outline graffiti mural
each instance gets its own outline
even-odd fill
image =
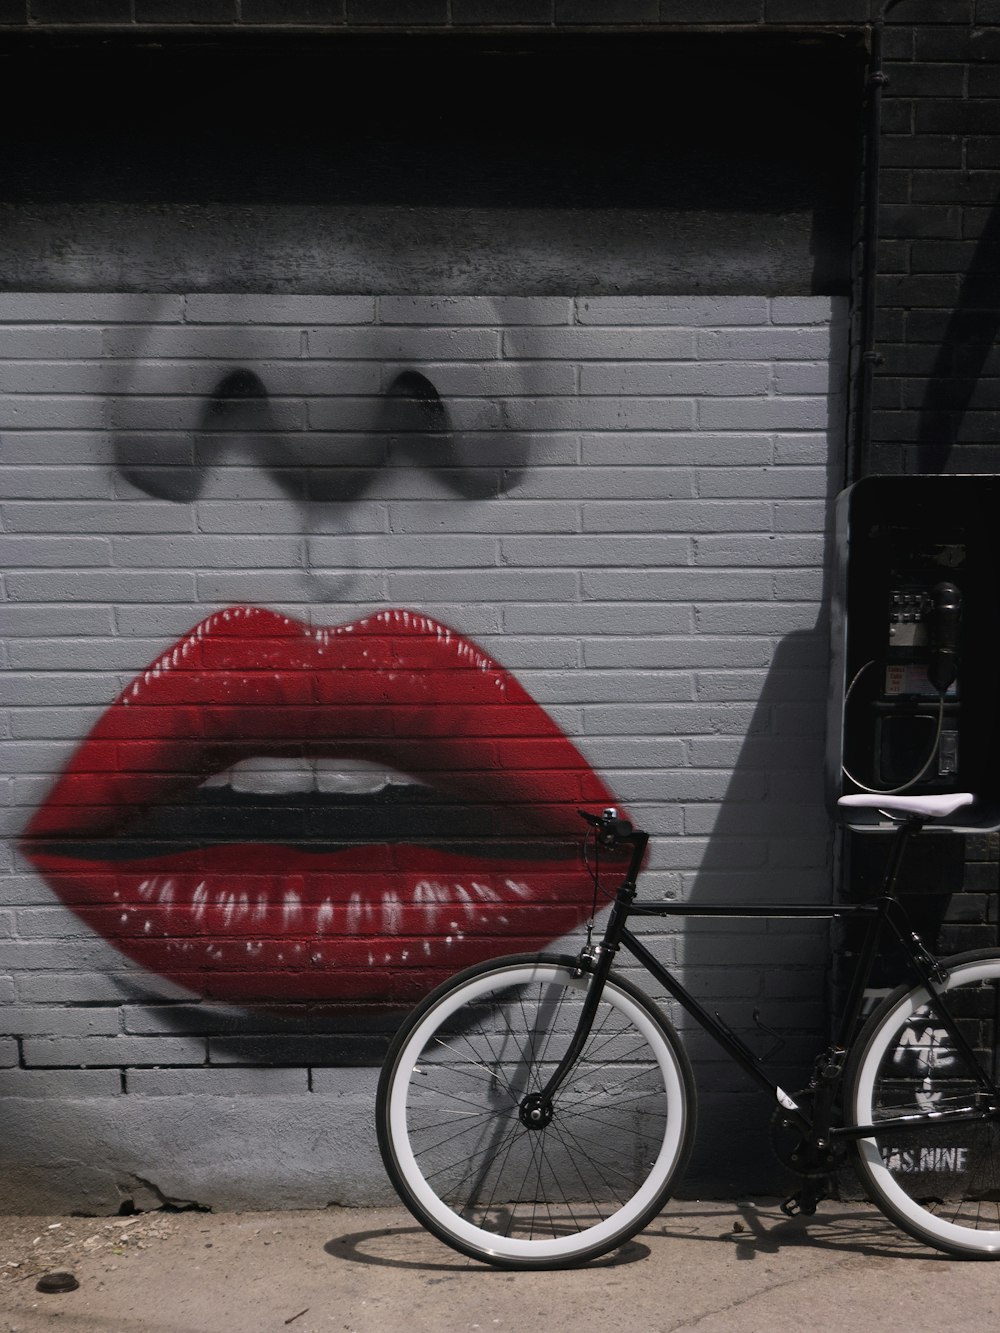
[[[374,1073],[401,1012],[461,964],[522,949],[578,949],[594,900],[575,808],[616,805],[653,835],[642,890],[654,899],[829,901],[830,875],[822,762],[829,654],[823,608],[829,502],[840,467],[847,304],[820,296],[364,296],[75,292],[0,295],[1,755],[3,766],[0,1059],[9,1149],[0,1192],[11,1209],[112,1211],[170,1200],[233,1208],[371,1201],[387,1186],[370,1138]],[[725,922],[676,930],[650,919],[648,942],[734,1023],[755,1008],[811,1057],[827,1019],[819,999],[828,943],[812,926],[732,932]],[[732,1088],[702,1063],[703,1177],[729,1173],[754,1125],[732,1126]],[[805,1081],[790,1065],[775,1072],[786,1087]],[[52,1141],[74,1168],[51,1171]]]
[[[592,887],[580,863],[577,807],[615,804],[613,793],[546,710],[475,638],[418,606],[390,606],[395,506],[429,495],[439,533],[455,528],[448,507],[460,505],[459,528],[514,533],[529,513],[504,502],[522,486],[530,439],[514,419],[528,374],[490,302],[472,331],[416,330],[416,337],[467,363],[413,366],[395,359],[414,330],[353,330],[353,344],[336,329],[157,329],[116,330],[104,369],[116,479],[123,502],[141,496],[174,510],[178,533],[159,559],[206,567],[227,539],[202,531],[220,507],[237,530],[233,549],[253,544],[269,563],[267,535],[252,536],[258,515],[281,530],[285,606],[222,603],[131,678],[78,746],[27,825],[22,842],[26,855],[62,901],[131,960],[199,996],[229,1002],[317,1000],[410,1002],[460,967],[498,953],[543,947],[575,927],[591,911]],[[498,537],[465,547],[463,580],[481,597],[473,621],[496,592],[483,577],[503,552]],[[409,542],[409,566],[434,565],[447,538],[430,531]],[[371,531],[337,535],[366,504]],[[140,560],[157,542],[152,532],[129,549]],[[352,302],[326,301],[333,318]],[[475,515],[493,505],[499,524]],[[317,355],[297,355],[308,341]]]
[[[24,884],[26,926],[54,943],[40,965],[70,970],[74,952],[132,1003],[159,994],[239,1006],[312,1001],[404,1007],[464,963],[559,941],[591,914],[594,890],[581,857],[577,806],[624,808],[654,834],[648,889],[664,896],[828,892],[818,746],[827,680],[820,616],[826,512],[841,390],[842,309],[826,298],[194,296],[27,298],[7,331],[3,428],[11,721],[18,847],[36,876]],[[211,1033],[212,1014],[193,1005],[169,1019]],[[54,993],[107,994],[103,983],[65,979]],[[795,941],[806,989],[812,964]],[[91,938],[114,946],[96,964]]]

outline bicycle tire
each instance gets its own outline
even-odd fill
[[[524,1096],[543,1087],[576,1028],[575,1018],[591,978],[574,976],[575,959],[548,955],[517,955],[471,967],[428,995],[392,1040],[376,1095],[378,1140],[386,1170],[404,1204],[426,1229],[463,1254],[503,1268],[558,1268],[584,1263],[619,1246],[640,1231],[661,1210],[689,1154],[695,1123],[694,1084],[689,1062],[669,1021],[643,993],[622,977],[609,977],[585,1049],[556,1095],[551,1122],[539,1129],[522,1124],[517,1111]]]
[[[910,1128],[891,1130],[855,1142],[855,1164],[868,1196],[889,1219],[913,1237],[940,1250],[967,1258],[1000,1259],[1000,1118],[995,1113],[980,1121],[961,1123],[920,1119]],[[863,1028],[845,1081],[847,1113],[855,1125],[877,1124],[879,1120],[970,1106],[985,1108],[987,1102],[966,1062],[935,1018],[926,988],[902,986],[884,1000]],[[938,988],[984,1070],[995,1082],[1000,1072],[1000,952],[988,949],[941,960],[948,977]]]

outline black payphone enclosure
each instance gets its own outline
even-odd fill
[[[1000,604],[1000,477],[989,475],[867,476],[841,493],[836,502],[835,557],[831,601],[832,646],[827,749],[827,794],[832,807],[840,795],[861,790],[918,793],[965,790],[976,794],[976,804],[939,823],[955,831],[1000,829],[1000,759],[998,747]],[[892,827],[885,817],[874,811],[850,811],[849,825],[861,831]]]

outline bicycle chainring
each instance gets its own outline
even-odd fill
[[[798,1128],[788,1122],[786,1112],[779,1106],[772,1115],[770,1125],[771,1148],[778,1161],[789,1170],[804,1178],[819,1178],[828,1176],[837,1170],[844,1160],[844,1151],[839,1145],[821,1149],[809,1141]],[[807,1114],[811,1113],[814,1095],[813,1090],[807,1088],[793,1094],[793,1100]]]

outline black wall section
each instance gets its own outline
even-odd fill
[[[418,36],[255,37],[247,33],[199,40],[11,34],[0,38],[0,103],[6,128],[0,152],[0,285],[22,289],[216,290],[458,292],[846,292],[849,285],[850,224],[857,168],[862,51],[856,37],[774,35]]]
[[[876,369],[872,448],[862,467],[867,473],[928,472],[996,473],[1000,459],[1000,353],[1000,212],[1000,10],[992,0],[951,0],[946,4],[906,0],[892,11],[885,35],[886,67],[881,183],[882,204],[878,252],[879,282],[876,346],[880,359]]]

